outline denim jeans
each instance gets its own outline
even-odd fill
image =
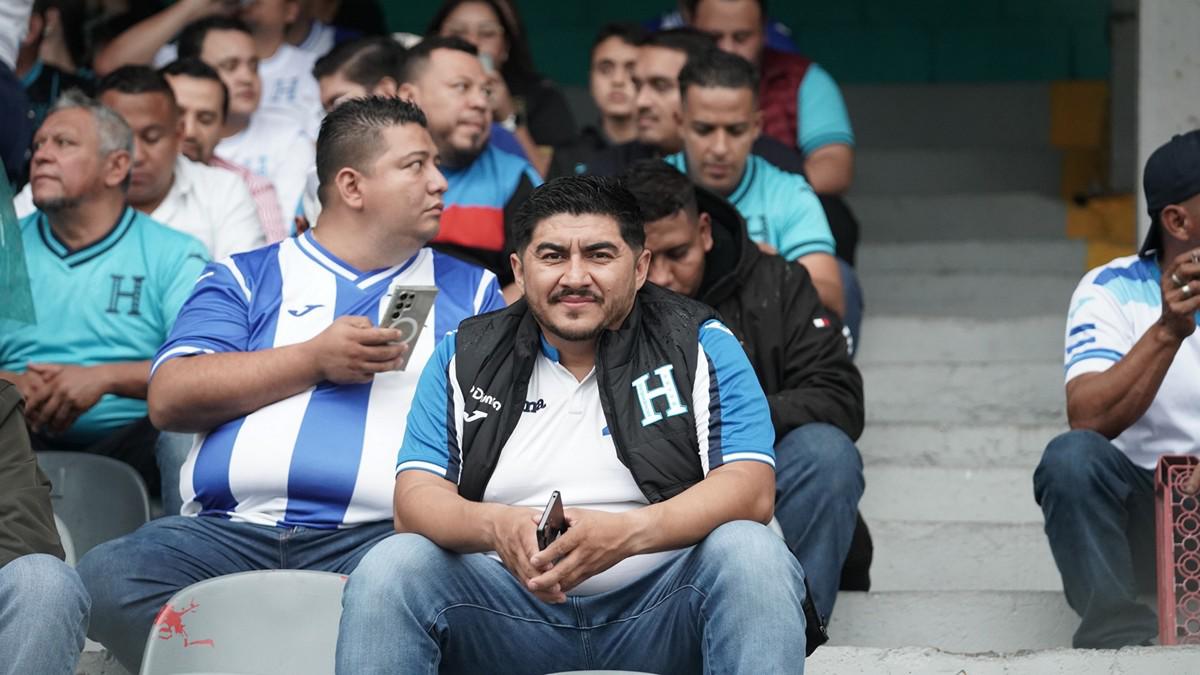
[[[863,293],[861,284],[853,267],[840,258],[837,258],[843,290],[844,312],[842,323],[850,332],[850,355],[853,359],[859,348],[864,305]]]
[[[56,557],[44,554],[32,554],[19,557],[0,568],[0,675],[22,675],[33,673],[40,675],[69,675],[74,672],[82,650],[89,620],[90,599],[76,572]]]
[[[775,516],[784,534],[785,541],[804,569],[817,611],[828,623],[836,599],[843,565],[850,548],[857,521],[857,507],[864,490],[863,468],[860,453],[847,435],[835,426],[823,423],[809,423],[792,430],[776,443],[776,495]]]
[[[415,534],[398,534],[375,546],[349,578],[344,598],[336,670],[344,675],[446,673],[543,673],[581,669],[620,669],[661,673],[803,673],[805,653],[802,570],[780,539],[761,524],[739,521],[719,526],[703,541],[665,562],[663,566],[626,586],[591,596],[569,597],[565,604],[549,604],[535,598],[497,561],[483,554],[454,554]]]
[[[214,517],[169,516],[149,522],[133,533],[94,548],[82,558],[77,568],[93,600],[93,620],[89,637],[104,644],[130,672],[139,672],[143,649],[157,613],[174,593],[196,582],[238,572],[275,569],[304,569],[349,574],[371,547],[394,532],[390,520],[341,530],[322,530],[302,528],[282,528],[234,522]]]
[[[1093,431],[1072,431],[1058,436],[1048,445],[1034,476],[1034,494],[1044,513],[1046,534],[1062,579],[1068,603],[1083,619],[1072,640],[1075,648],[1114,648],[1140,644],[1157,635],[1156,611],[1137,601],[1138,593],[1155,591],[1154,472],[1137,466],[1103,436]]]

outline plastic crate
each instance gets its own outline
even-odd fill
[[[1200,494],[1189,494],[1184,491],[1184,485],[1200,462],[1195,456],[1162,456],[1159,461],[1156,472],[1156,531],[1159,638],[1162,645],[1189,644],[1200,644]]]

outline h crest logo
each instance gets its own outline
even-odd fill
[[[644,374],[637,378],[632,384],[637,393],[643,416],[641,422],[644,427],[664,419],[664,413],[657,412],[654,403],[655,398],[666,397],[667,406],[665,416],[670,417],[684,414],[689,410],[683,402],[676,385],[673,375],[673,365],[667,364],[656,369],[652,372],[658,379],[659,385],[653,389],[649,389],[650,373]]]

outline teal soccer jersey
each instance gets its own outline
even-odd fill
[[[89,366],[152,359],[168,334],[178,312],[208,260],[208,253],[200,242],[126,206],[113,230],[100,240],[78,251],[69,251],[55,236],[40,210],[20,221],[37,325],[0,322],[0,370],[23,372],[31,361]],[[96,406],[79,417],[62,438],[68,442],[89,443],[147,414],[146,401],[106,395]]]
[[[793,260],[814,253],[834,254],[834,240],[820,201],[803,176],[781,170],[759,156],[751,154],[748,158],[742,178],[733,192],[726,198],[746,220],[749,237],[754,241],[771,245],[786,259]],[[688,173],[684,153],[677,153],[666,158],[667,162],[682,172]]]

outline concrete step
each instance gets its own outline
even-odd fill
[[[962,591],[916,592],[873,592],[839,592],[830,627],[830,646],[872,647],[884,649],[917,646],[967,653],[986,652],[1000,653],[1069,647],[1079,620],[1067,604],[1061,592]]]
[[[925,273],[906,274],[896,273],[880,273],[860,268],[859,273],[864,295],[864,311],[866,316],[946,317],[1003,320],[1033,316],[1066,316],[1071,296],[1077,285],[1079,277],[1058,275],[968,274],[937,275]]]
[[[1059,189],[1061,172],[1061,152],[1053,147],[966,148],[931,148],[923,146],[892,148],[859,145],[855,158],[853,193],[864,195],[920,195],[970,192],[980,194],[1015,191],[1032,191],[1054,196]]]
[[[877,242],[866,242],[858,248],[856,264],[860,269],[871,272],[894,272],[905,273],[924,272],[934,274],[961,273],[985,273],[1058,274],[1079,279],[1086,270],[1086,244],[1082,241],[1063,238],[1002,241],[936,241],[883,243]]]
[[[1087,650],[1057,649],[1009,654],[958,654],[927,648],[911,647],[892,649],[826,646],[817,650],[805,663],[805,672],[811,675],[904,675],[916,673],[935,675],[1021,675],[1033,673],[1053,673],[1057,675],[1178,675],[1200,671],[1200,646],[1149,647],[1131,647],[1118,650]]]
[[[868,313],[863,322],[856,361],[860,368],[878,364],[985,362],[989,363],[1034,362],[1045,363],[1058,357],[1063,351],[1065,317],[1050,315],[1008,319],[1003,321],[951,318],[914,318],[884,314],[873,316]]]
[[[852,190],[847,200],[861,225],[863,242],[989,241],[1046,240],[1061,241],[1065,233],[1066,207],[1059,197],[1033,192],[1020,192],[985,194],[902,195],[897,196],[860,194]]]
[[[874,521],[868,520],[874,544],[874,556],[871,569],[872,591],[1062,591],[1061,580],[1040,523],[1017,523]],[[1031,488],[1026,497],[1013,505],[1016,512],[1025,513],[1033,500]],[[947,502],[944,514],[946,518],[954,518],[962,505]]]
[[[958,424],[947,422],[931,422],[919,423],[878,421],[874,418],[869,422],[857,444],[867,467],[937,467],[961,469],[981,469],[987,467],[1018,468],[1032,473],[1048,441],[1067,430],[1065,422],[1025,425],[1008,423]],[[878,411],[880,418],[887,415],[886,409]],[[877,412],[868,407],[869,414]]]
[[[1040,526],[1043,521],[1042,513],[1032,498],[1032,471],[1021,468],[1002,468],[966,469],[962,468],[867,466],[865,470],[866,488],[859,509],[870,524],[886,521],[905,521],[935,523],[947,521],[989,523],[1032,523]]]
[[[858,147],[989,147],[993,148],[1046,147],[1050,142],[1050,87],[1048,83],[922,84],[906,83],[895,85],[842,85],[842,92],[850,113]]]
[[[1043,363],[873,365],[862,367],[868,427],[876,423],[909,423],[948,424],[962,426],[1020,424],[1052,425],[1065,423],[1065,403],[1061,364],[1056,361]]]

